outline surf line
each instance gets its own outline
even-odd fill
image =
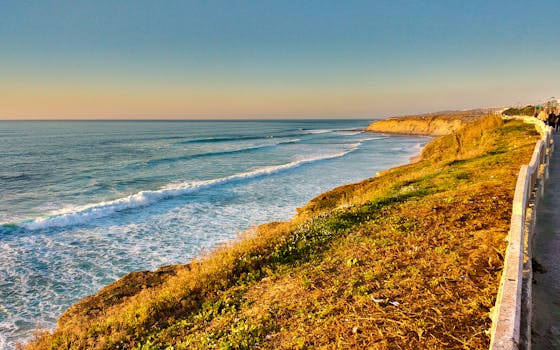
[[[264,167],[248,172],[236,174],[221,178],[201,181],[191,181],[167,185],[157,190],[147,190],[138,192],[122,198],[76,207],[65,208],[46,216],[24,221],[15,225],[30,230],[38,230],[57,227],[64,227],[84,224],[96,219],[106,217],[118,212],[150,205],[162,200],[196,192],[213,186],[262,177],[286,171],[303,165],[320,161],[342,157],[358,149],[362,143],[352,144],[350,148],[342,152],[297,160],[286,164]]]

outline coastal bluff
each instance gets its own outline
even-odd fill
[[[450,134],[478,118],[484,113],[479,110],[472,110],[474,111],[456,112],[449,113],[445,112],[434,114],[393,117],[373,122],[367,127],[366,131],[382,133],[398,134],[417,135],[442,136]]]
[[[262,224],[242,234],[235,240],[183,265],[166,266],[156,271],[133,272],[72,306],[60,317],[56,330],[38,331],[24,349],[194,349],[227,348],[296,349],[321,347],[370,348],[436,349],[489,348],[490,310],[495,304],[505,253],[515,187],[520,166],[529,162],[540,135],[533,126],[518,120],[504,120],[496,114],[475,118],[464,127],[449,135],[435,138],[425,146],[418,162],[390,169],[375,177],[335,188],[312,199],[289,221]]]

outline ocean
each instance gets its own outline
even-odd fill
[[[235,238],[238,233],[261,223],[290,219],[297,209],[317,195],[337,186],[375,176],[378,171],[407,163],[429,139],[425,137],[387,135],[362,132],[369,120],[286,120],[282,121],[0,121],[0,349],[13,349],[16,343],[29,339],[36,327],[55,328],[57,318],[73,303],[132,271],[153,270],[163,265],[187,262],[221,243]]]

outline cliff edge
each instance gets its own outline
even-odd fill
[[[448,135],[480,117],[481,112],[477,110],[474,111],[432,114],[427,115],[394,117],[374,122],[365,130],[372,132],[415,135],[422,135],[439,136]]]

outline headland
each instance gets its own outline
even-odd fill
[[[457,130],[488,112],[487,110],[476,109],[478,110],[442,112],[420,115],[393,117],[373,122],[367,129],[368,131],[375,132],[394,134],[421,135],[438,136],[447,135]]]

